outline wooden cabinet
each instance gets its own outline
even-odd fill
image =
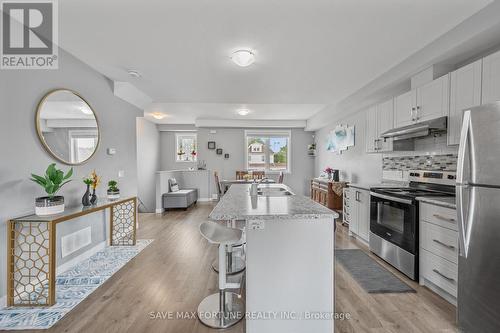
[[[366,111],[366,128],[365,132],[366,142],[366,152],[369,153],[377,152],[377,138],[378,140],[377,131],[377,109],[375,105]]]
[[[377,140],[378,138],[377,144],[378,152],[387,152],[393,150],[393,143],[392,139],[383,139],[381,135],[385,132],[394,128],[394,99],[391,99],[377,106]]]
[[[414,123],[414,116],[416,108],[416,90],[413,90],[398,96],[394,98],[394,127],[401,127],[410,125]]]
[[[449,105],[449,73],[420,87],[412,90],[395,98],[394,107],[394,121],[395,127],[401,127],[428,120],[448,115]]]
[[[343,193],[343,223],[349,225],[351,220],[351,206],[352,202],[350,193],[351,193],[350,189],[348,188],[344,188]]]
[[[420,251],[419,272],[419,281],[421,285],[425,285],[452,303],[456,304],[458,280],[458,235],[457,214],[455,209],[452,209],[425,203],[420,203],[419,214],[420,218],[419,225],[419,247]]]
[[[482,104],[486,104],[498,101],[500,101],[500,52],[498,52],[483,58],[482,85]]]
[[[342,210],[343,204],[343,200],[342,195],[338,195],[333,191],[332,186],[333,182],[325,179],[316,178],[311,181],[311,188],[310,195],[311,199],[325,206],[330,209],[335,210]]]
[[[370,194],[368,190],[361,189],[355,188],[350,188],[350,203],[349,212],[350,216],[349,225],[349,229],[350,233],[358,236],[362,239],[367,242],[369,241],[369,233],[370,211]]]
[[[458,145],[460,140],[460,136],[463,113],[468,108],[481,105],[481,92],[482,70],[482,60],[478,60],[455,71],[450,74],[450,106],[448,122],[448,145]]]
[[[372,107],[367,110],[366,121],[366,152],[370,153],[379,152],[385,152],[392,151],[393,149],[392,139],[382,139],[381,134],[393,128],[394,106],[394,99],[389,100]]]

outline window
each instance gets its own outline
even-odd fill
[[[247,170],[252,171],[280,172],[281,171],[290,172],[290,141],[291,135],[290,131],[245,131],[246,153],[246,162]]]
[[[176,162],[197,162],[197,134],[176,134]]]
[[[98,135],[97,131],[91,130],[73,130],[68,132],[70,143],[70,157],[71,163],[76,163],[87,160],[94,152],[98,142]]]

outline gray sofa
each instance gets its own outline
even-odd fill
[[[198,198],[198,189],[178,189],[178,186],[176,180],[172,178],[169,181],[170,192],[162,194],[162,204],[164,209],[181,208],[186,209],[197,202]]]

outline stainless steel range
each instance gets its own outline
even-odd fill
[[[418,276],[418,225],[419,221],[417,197],[432,197],[455,196],[455,187],[456,177],[455,172],[443,171],[436,171],[414,170],[409,173],[410,186],[389,188],[385,187],[371,188],[370,209],[370,239],[369,243],[371,251],[395,267],[410,278],[416,280]]]

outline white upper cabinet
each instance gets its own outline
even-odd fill
[[[482,93],[482,104],[492,103],[493,102],[500,101],[500,51],[484,58],[483,61]]]
[[[451,73],[450,86],[450,108],[448,122],[448,145],[458,145],[460,140],[460,136],[463,113],[465,110],[471,107],[481,105],[481,92],[482,70],[482,60],[478,60]]]
[[[421,87],[417,88],[417,99],[415,117],[415,121],[418,122],[429,120],[448,115],[449,107],[449,73]]]
[[[366,141],[366,152],[371,153],[377,151],[377,142],[378,138],[377,129],[377,108],[378,107],[374,106],[369,108],[366,112],[366,129],[365,133]]]
[[[385,132],[394,128],[394,99],[391,99],[377,106],[377,139],[380,141],[377,141],[377,151],[383,152],[388,151],[392,151],[393,147],[392,143],[392,139],[383,139],[381,135]]]
[[[410,125],[414,122],[415,113],[416,109],[416,90],[413,90],[398,96],[394,98],[394,127],[400,127]]]
[[[411,124],[436,118],[447,115],[449,110],[449,75],[445,75],[418,88],[396,97],[394,100],[394,126],[399,127],[406,126]]]

